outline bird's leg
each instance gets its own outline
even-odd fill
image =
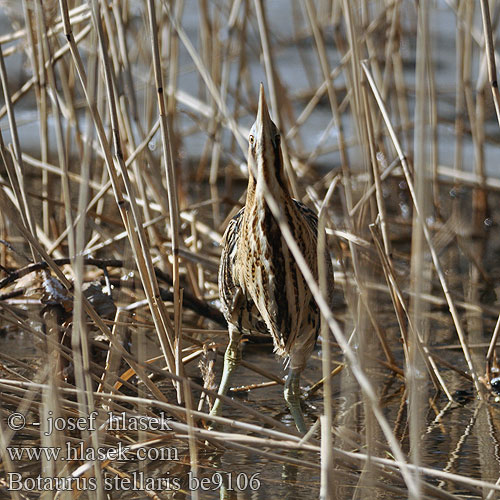
[[[289,373],[284,388],[284,398],[288,406],[294,420],[296,426],[299,432],[305,433],[307,429],[301,408],[300,401],[300,378],[301,370],[290,368]]]
[[[230,384],[230,379],[232,374],[239,364],[241,360],[241,343],[240,345],[241,333],[233,326],[229,324],[229,335],[230,339],[225,354],[223,372],[218,392],[219,395],[225,395],[229,388]],[[217,416],[221,414],[221,410],[222,402],[220,398],[217,398],[209,415],[213,415]]]

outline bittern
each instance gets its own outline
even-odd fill
[[[224,395],[228,390],[231,376],[241,359],[241,337],[243,333],[257,332],[271,334],[276,354],[288,361],[289,370],[284,389],[284,396],[299,432],[306,432],[306,427],[300,404],[300,376],[314,347],[320,326],[320,312],[309,288],[281,233],[279,226],[266,202],[265,195],[272,196],[278,205],[309,267],[317,279],[317,234],[318,218],[311,210],[291,196],[285,176],[278,129],[271,119],[261,83],[257,117],[250,131],[248,154],[248,172],[249,178],[245,205],[229,223],[222,240],[222,252],[219,271],[219,290],[223,313],[228,323],[229,343],[225,353],[223,373],[218,393]],[[217,399],[211,411],[211,415],[219,415],[221,410],[221,400]],[[331,260],[327,258],[330,287],[334,284]]]

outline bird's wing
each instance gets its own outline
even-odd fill
[[[314,234],[317,239],[318,232],[318,216],[311,209],[301,202],[295,199],[292,199],[295,205],[306,219]],[[327,274],[331,279],[328,280],[328,290],[327,290],[329,302],[330,307],[332,308],[334,303],[334,275],[331,257],[328,249],[326,246],[325,250],[325,254],[327,266]]]
[[[245,208],[242,208],[230,221],[221,241],[222,250],[219,271],[219,291],[223,314],[228,322],[236,326],[242,333],[260,333],[267,334],[268,330],[257,308],[248,296],[244,295],[240,287],[237,283],[234,277],[236,254],[241,230],[242,216]]]
[[[292,199],[295,205],[306,219],[309,225],[313,230],[315,236],[317,236],[318,222],[318,217],[314,211],[301,202],[295,199]]]

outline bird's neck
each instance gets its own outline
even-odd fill
[[[293,200],[286,184],[282,182],[278,182],[274,176],[266,176],[259,172],[257,179],[249,172],[249,180],[247,188],[246,207],[253,207],[255,206],[268,209],[265,197],[268,192],[275,200],[277,204],[281,207],[287,202]]]

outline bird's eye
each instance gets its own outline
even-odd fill
[[[250,135],[249,138],[249,144],[253,146],[255,141],[255,139],[253,135]]]

